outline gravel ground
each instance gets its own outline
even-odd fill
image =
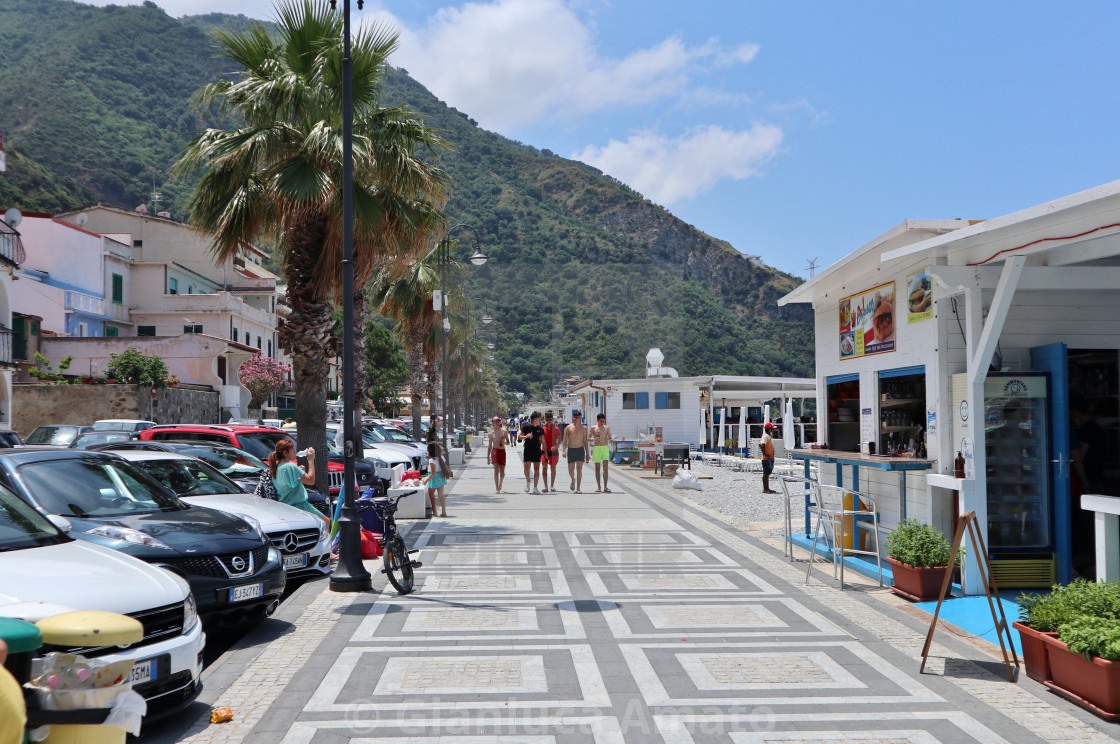
[[[776,537],[780,537],[783,531],[784,506],[780,483],[772,476],[770,486],[779,494],[763,494],[761,473],[737,472],[728,467],[723,467],[692,461],[692,472],[699,476],[711,476],[710,480],[703,477],[700,481],[703,491],[672,489],[670,480],[649,480],[644,482],[664,489],[729,517],[732,521],[750,523],[754,532]]]

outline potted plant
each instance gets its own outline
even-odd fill
[[[1120,617],[1120,582],[1099,583],[1078,579],[1067,585],[1053,587],[1048,595],[1024,594],[1017,599],[1020,607],[1019,620],[1012,624],[1020,635],[1027,676],[1045,684],[1052,680],[1051,667],[1054,655],[1050,650],[1056,648],[1064,652],[1064,645],[1059,640],[1059,628],[1086,616],[1114,620]]]
[[[1082,616],[1060,627],[1057,639],[1047,638],[1050,668],[1053,680],[1044,683],[1054,691],[1110,721],[1120,721],[1120,619]]]
[[[890,588],[897,594],[913,601],[925,601],[938,598],[946,573],[954,562],[951,557],[951,545],[939,530],[914,518],[907,518],[887,537],[887,561],[892,567],[894,585]]]

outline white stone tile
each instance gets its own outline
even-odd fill
[[[789,628],[788,624],[784,622],[771,610],[760,604],[696,604],[690,603],[665,606],[643,606],[642,610],[649,618],[652,625],[656,628],[679,628],[683,629],[704,628]]]
[[[541,656],[523,655],[475,656],[457,656],[393,657],[389,658],[372,695],[403,695],[506,693],[538,693],[547,691],[543,660]]]
[[[719,653],[677,654],[676,658],[699,690],[764,690],[785,689],[796,690],[845,688],[850,689],[866,689],[866,685],[844,669],[824,652],[765,652],[733,653],[724,651]]]
[[[539,630],[535,608],[509,608],[454,607],[429,609],[417,608],[410,608],[402,629],[406,633],[416,633],[436,631],[518,631]]]

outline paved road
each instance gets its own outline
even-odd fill
[[[234,741],[322,744],[348,741],[472,744],[690,742],[1024,743],[1046,741],[1105,742],[1118,729],[1084,715],[1025,679],[1018,685],[999,680],[1000,664],[950,637],[935,645],[931,674],[916,674],[924,630],[918,621],[880,601],[866,583],[841,593],[830,580],[804,584],[804,563],[791,564],[775,550],[683,500],[664,484],[614,470],[613,494],[495,494],[484,457],[477,457],[454,478],[448,519],[415,523],[412,540],[423,549],[418,592],[403,598],[390,589],[378,595],[338,595],[313,588],[288,609],[290,625],[259,643],[248,663],[229,662],[221,678],[209,680],[211,700],[235,707],[238,717],[228,725],[184,727],[174,738],[202,743]],[[519,487],[516,457],[507,483]]]

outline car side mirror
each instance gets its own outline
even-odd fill
[[[47,515],[47,519],[62,532],[65,534],[69,534],[72,529],[72,524],[66,517],[59,515],[52,514]]]

